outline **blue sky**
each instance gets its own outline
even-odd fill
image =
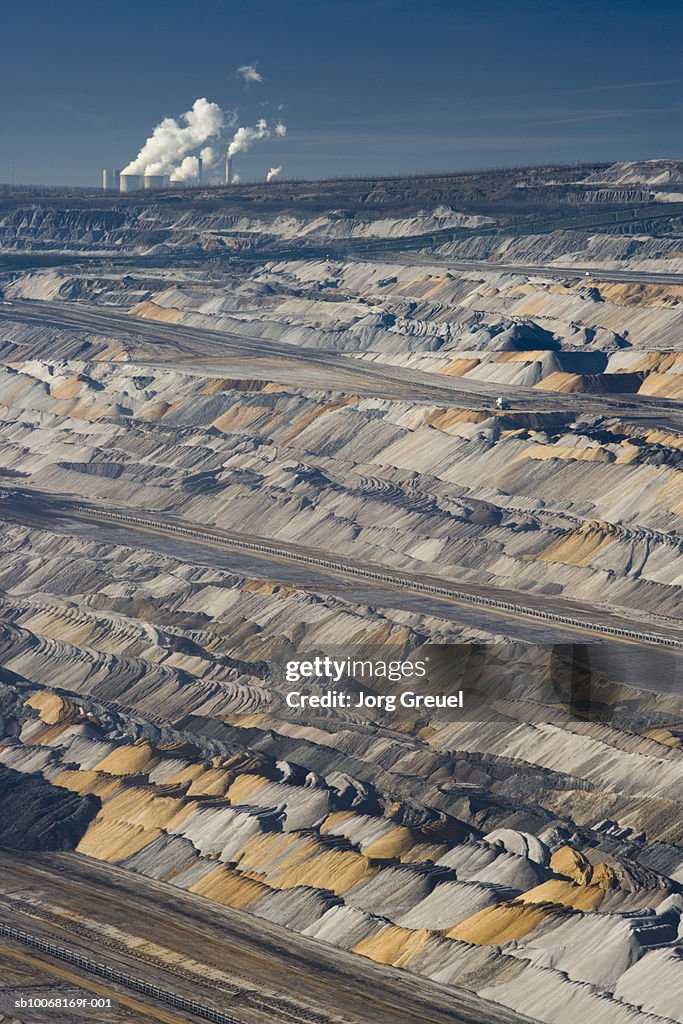
[[[540,162],[683,157],[683,4],[669,0],[397,0],[130,0],[17,0],[0,4],[0,181],[8,179],[12,161],[16,182],[98,184],[102,166],[121,167],[132,158],[161,117],[180,115],[201,95],[239,113],[241,124],[280,114],[288,129],[286,138],[260,142],[237,160],[243,179],[261,178],[270,165],[283,165],[283,176],[312,178],[352,174],[389,174]],[[246,86],[234,73],[239,65],[256,63],[265,82]]]

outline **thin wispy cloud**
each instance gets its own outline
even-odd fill
[[[53,109],[67,115],[74,120],[96,126],[103,126],[107,124],[107,119],[98,113],[83,109],[69,102],[60,100],[56,98],[46,98],[45,103],[46,107]]]
[[[636,82],[616,83],[576,88],[565,90],[553,90],[545,93],[553,96],[591,94],[612,91],[632,90],[650,88],[669,85],[676,85],[683,82],[683,78],[676,78]]]
[[[251,84],[260,84],[264,82],[264,78],[258,70],[256,64],[246,64],[237,68],[235,73],[239,77],[248,85]]]
[[[672,106],[634,109],[602,111],[598,112],[570,114],[566,116],[559,116],[527,122],[532,125],[549,125],[604,120],[630,118],[634,116],[646,114],[674,114],[683,111],[683,106],[679,104]]]
[[[412,126],[441,124],[452,127],[461,124],[491,122],[518,122],[535,125],[552,124],[576,121],[601,120],[645,114],[679,113],[683,108],[680,103],[659,106],[633,107],[624,102],[623,106],[616,106],[617,98],[609,109],[590,109],[587,104],[572,104],[550,103],[541,107],[539,95],[534,95],[535,105],[514,105],[522,96],[508,96],[506,105],[501,104],[488,109],[474,109],[470,106],[462,106],[456,100],[451,107],[443,103],[413,108],[408,116],[405,110],[355,114],[351,117],[337,117],[336,126],[360,128],[374,126],[379,131],[387,127],[408,124]],[[554,97],[574,94],[544,93],[544,97]]]
[[[292,142],[297,146],[297,153],[312,153],[318,151],[352,152],[354,146],[362,145],[367,153],[385,155],[389,150],[403,153],[415,150],[420,146],[428,145],[433,153],[448,153],[467,150],[523,149],[536,144],[555,144],[570,147],[577,143],[594,141],[591,136],[579,137],[569,137],[565,134],[530,133],[454,134],[411,132],[391,132],[378,137],[375,133],[336,131],[323,133],[301,130],[291,134]]]

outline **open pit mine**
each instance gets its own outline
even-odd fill
[[[0,1019],[27,1021],[196,1021],[308,1024],[669,1024],[683,1021],[683,736],[681,588],[683,566],[683,163],[661,160],[630,164],[532,168],[434,177],[178,188],[123,194],[6,189],[0,205]],[[414,662],[431,649],[450,652],[449,682],[476,681],[481,700],[447,715],[413,707],[290,706],[282,665],[310,654],[380,650]],[[76,1003],[69,1009],[17,1009],[16,999],[68,994]],[[112,1000],[112,1008],[77,1008],[92,997]]]

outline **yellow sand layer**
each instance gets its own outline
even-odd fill
[[[132,786],[127,788],[107,801],[103,806],[99,816],[106,821],[122,821],[147,828],[160,828],[171,830],[183,821],[196,806],[195,802],[188,802],[184,798],[161,796],[156,795],[154,791]]]
[[[356,817],[353,811],[347,810],[331,812],[320,826],[320,831],[323,833],[331,832],[336,826],[344,823]]]
[[[239,752],[223,760],[221,766],[227,770],[245,773],[257,774],[259,769],[264,767],[265,762],[263,758],[256,754],[248,752]]]
[[[123,784],[121,779],[101,774],[96,771],[72,770],[63,770],[54,780],[54,785],[65,788],[83,795],[90,793],[97,796],[103,801],[108,800],[112,795],[120,790]]]
[[[647,283],[600,282],[599,287],[600,293],[604,299],[617,305],[651,307],[669,307],[677,305],[683,297],[683,287],[675,285]]]
[[[352,851],[327,850],[300,865],[296,864],[289,866],[289,862],[285,861],[278,879],[279,888],[288,888],[300,885],[306,885],[316,888],[329,889],[339,896],[365,878],[374,873],[365,857]]]
[[[585,885],[591,881],[593,870],[592,866],[582,852],[568,845],[562,845],[551,855],[550,866],[555,874],[562,875],[579,884]]]
[[[456,424],[465,423],[478,423],[483,421],[491,416],[490,412],[479,410],[457,409],[438,409],[426,419],[427,425],[431,425],[438,429],[446,431],[450,427]]]
[[[227,793],[228,798],[232,804],[248,803],[248,798],[253,792],[267,784],[269,780],[261,776],[254,774],[246,774],[238,777],[229,787]]]
[[[34,383],[33,378],[25,377],[20,379],[16,386],[9,391],[0,401],[0,404],[6,407],[11,408],[14,403],[16,398],[20,396],[21,392],[29,387]],[[20,373],[23,364],[19,364]]]
[[[38,711],[40,719],[47,724],[52,725],[59,723],[71,721],[77,713],[74,705],[64,698],[54,693],[42,691],[33,695],[26,701],[26,705]]]
[[[654,371],[663,374],[675,369],[683,363],[683,353],[679,352],[666,352],[650,351],[645,354],[636,362],[632,364],[631,369],[635,371],[645,371],[649,372]]]
[[[126,822],[106,821],[98,816],[89,827],[76,848],[77,852],[99,859],[112,862],[122,860],[133,855],[160,836],[162,832],[158,829],[146,829],[138,825],[133,825]]]
[[[583,386],[582,376],[578,374],[559,371],[555,371],[533,385],[535,389],[546,391],[550,391],[564,393],[569,393],[581,391]]]
[[[243,585],[242,589],[246,591],[271,596],[279,594],[283,597],[291,596],[297,593],[297,588],[293,586],[286,586],[267,580],[250,580]]]
[[[683,374],[670,374],[653,372],[648,375],[643,382],[639,390],[639,394],[673,398],[679,398],[683,397]]]
[[[643,730],[641,734],[654,741],[669,746],[674,747],[681,746],[683,741],[680,736],[673,733],[668,729],[662,727]]]
[[[224,433],[228,433],[245,428],[262,416],[272,417],[272,410],[267,407],[235,405],[213,421],[212,426]]]
[[[69,726],[67,722],[61,722],[54,725],[45,725],[42,727],[27,740],[27,745],[32,746],[53,746],[59,738]]]
[[[433,843],[428,843],[423,841],[416,844],[400,857],[402,863],[423,863],[429,861],[437,861],[449,851],[449,845]]]
[[[190,891],[206,897],[218,903],[238,909],[246,907],[260,896],[269,891],[267,886],[255,880],[244,877],[234,870],[222,864],[190,887]]]
[[[98,354],[92,357],[94,361],[120,361],[130,359],[130,354],[123,343],[119,341],[115,341],[106,347]]]
[[[319,417],[336,410],[359,402],[359,396],[353,395],[346,395],[346,396],[338,398],[309,410],[295,419],[289,431],[281,440],[282,445],[288,443],[301,433]]]
[[[676,515],[683,515],[683,474],[679,471],[669,471],[665,473],[666,478],[659,491],[658,498],[662,508],[667,508]]]
[[[573,846],[560,846],[553,854],[550,859],[550,865],[555,874],[563,874],[564,877],[581,886],[587,886],[591,884],[598,886],[602,889],[612,889],[616,887],[616,875],[611,867],[606,864],[591,864],[590,860],[579,850],[574,850]]]
[[[495,945],[523,938],[536,928],[551,912],[549,905],[527,904],[517,901],[485,908],[463,922],[444,932],[447,937],[477,945]]]
[[[605,896],[605,890],[597,885],[584,885],[558,879],[551,879],[521,895],[519,899],[523,904],[554,904],[577,910],[587,911],[596,909],[602,902]]]
[[[446,375],[463,376],[479,364],[481,360],[477,358],[463,358],[454,360],[439,370],[439,373]]]
[[[83,380],[78,376],[73,376],[66,380],[54,385],[51,390],[52,396],[61,400],[71,399],[79,395],[84,385]]]
[[[42,611],[32,617],[26,623],[32,631],[56,639],[62,639],[75,646],[88,646],[93,633],[98,631],[97,621],[91,617],[76,618],[75,614],[56,609],[52,612]]]
[[[74,419],[82,419],[93,422],[98,419],[111,415],[114,411],[115,407],[112,403],[104,401],[98,403],[92,395],[87,395],[75,404],[70,410],[69,416]]]
[[[655,444],[660,444],[666,447],[676,448],[682,451],[683,447],[683,435],[677,435],[663,429],[655,429],[647,431],[645,435],[648,443]]]
[[[615,870],[605,863],[600,863],[594,866],[592,880],[593,884],[598,886],[605,891],[612,889],[620,888]]]
[[[369,859],[376,859],[385,860],[403,857],[419,840],[419,835],[404,826],[396,826],[393,830],[378,838],[363,851]]]
[[[552,354],[551,350],[525,350],[521,351],[498,352],[493,358],[493,362],[532,362],[539,361]]]
[[[536,460],[544,460],[553,459],[608,463],[615,460],[608,450],[599,445],[581,448],[555,444],[534,444],[525,451],[525,457]]]
[[[616,464],[627,464],[637,460],[642,455],[642,448],[634,444],[628,440],[623,440],[620,444],[620,448],[615,461]]]
[[[579,529],[551,543],[539,557],[544,560],[553,561],[576,566],[584,566],[590,563],[591,559],[603,548],[613,543],[617,536],[617,529],[611,524],[596,520],[584,523]]]
[[[98,770],[113,775],[132,775],[150,771],[161,759],[154,754],[153,748],[147,741],[139,741],[131,745],[122,746],[114,750],[103,759],[97,766]]]
[[[201,778],[207,769],[200,763],[187,764],[187,765],[171,776],[166,781],[166,785],[179,786],[183,786],[196,780]]]
[[[366,938],[353,947],[353,951],[362,955],[378,963],[387,964],[397,967],[404,967],[417,953],[424,945],[431,933],[427,930],[413,930],[396,926],[389,926],[375,935]]]
[[[297,833],[277,834],[270,833],[253,837],[245,845],[239,863],[241,872],[252,872],[267,876],[270,884],[278,888],[289,888],[302,885],[331,890],[340,895],[363,879],[374,874],[376,869],[371,868],[367,857],[352,850],[327,849],[310,837],[303,837]]]
[[[183,314],[181,310],[171,307],[164,307],[157,304],[152,301],[145,301],[134,306],[131,311],[134,316],[169,323],[175,323],[181,318]]]
[[[147,421],[158,421],[165,415],[172,406],[170,402],[161,400],[155,401],[147,405],[138,415],[139,419]]]
[[[201,795],[221,797],[226,796],[229,787],[233,779],[233,774],[217,768],[208,769],[199,777],[192,782],[187,791],[188,797]]]

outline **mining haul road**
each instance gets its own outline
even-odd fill
[[[493,259],[453,260],[442,254],[412,253],[408,255],[397,254],[396,259],[386,261],[401,264],[410,264],[430,265],[443,270],[468,273],[507,274],[519,276],[568,280],[579,280],[587,286],[593,286],[603,283],[657,284],[672,286],[683,286],[683,273],[647,270],[604,269],[598,266],[588,265],[565,266],[553,263],[510,263]]]
[[[86,988],[93,976],[78,966],[78,956],[89,957],[103,966],[176,993],[180,1000],[193,1000],[245,1024],[455,1024],[529,1024],[527,1018],[466,991],[446,987],[303,936],[278,925],[113,866],[75,854],[21,854],[0,850],[0,918],[3,924],[69,950],[77,961],[68,968]],[[182,1020],[209,1019],[159,1003],[159,1010]],[[51,962],[49,954],[42,951],[38,963]],[[12,948],[25,953],[26,946],[15,942]]]
[[[422,371],[387,365],[381,367],[346,355],[227,332],[159,322],[116,312],[108,308],[40,301],[13,301],[0,306],[0,318],[78,332],[94,332],[119,338],[126,336],[139,345],[146,342],[154,346],[155,354],[168,353],[176,370],[183,371],[185,358],[191,357],[196,372],[196,358],[228,352],[243,359],[248,356],[255,362],[277,359],[315,370],[319,377],[318,389],[325,391],[338,391],[447,407],[494,409],[501,389],[498,383],[444,377]],[[546,412],[571,415],[616,416],[623,420],[645,421],[660,428],[683,431],[683,410],[677,401],[634,394],[606,395],[566,394],[542,391],[519,385],[505,385],[514,412]]]
[[[520,643],[542,645],[591,643],[592,659],[612,681],[657,693],[678,693],[683,675],[683,632],[676,623],[660,621],[652,623],[560,598],[551,605],[545,596],[507,591],[495,587],[453,582],[443,578],[355,562],[338,555],[218,529],[168,514],[83,503],[67,495],[50,495],[28,488],[12,488],[0,487],[0,520],[113,544],[131,545],[197,564],[223,568],[251,578],[266,579],[323,594],[334,593],[352,603],[385,608],[406,609],[422,615],[433,615],[467,628],[478,629]]]

